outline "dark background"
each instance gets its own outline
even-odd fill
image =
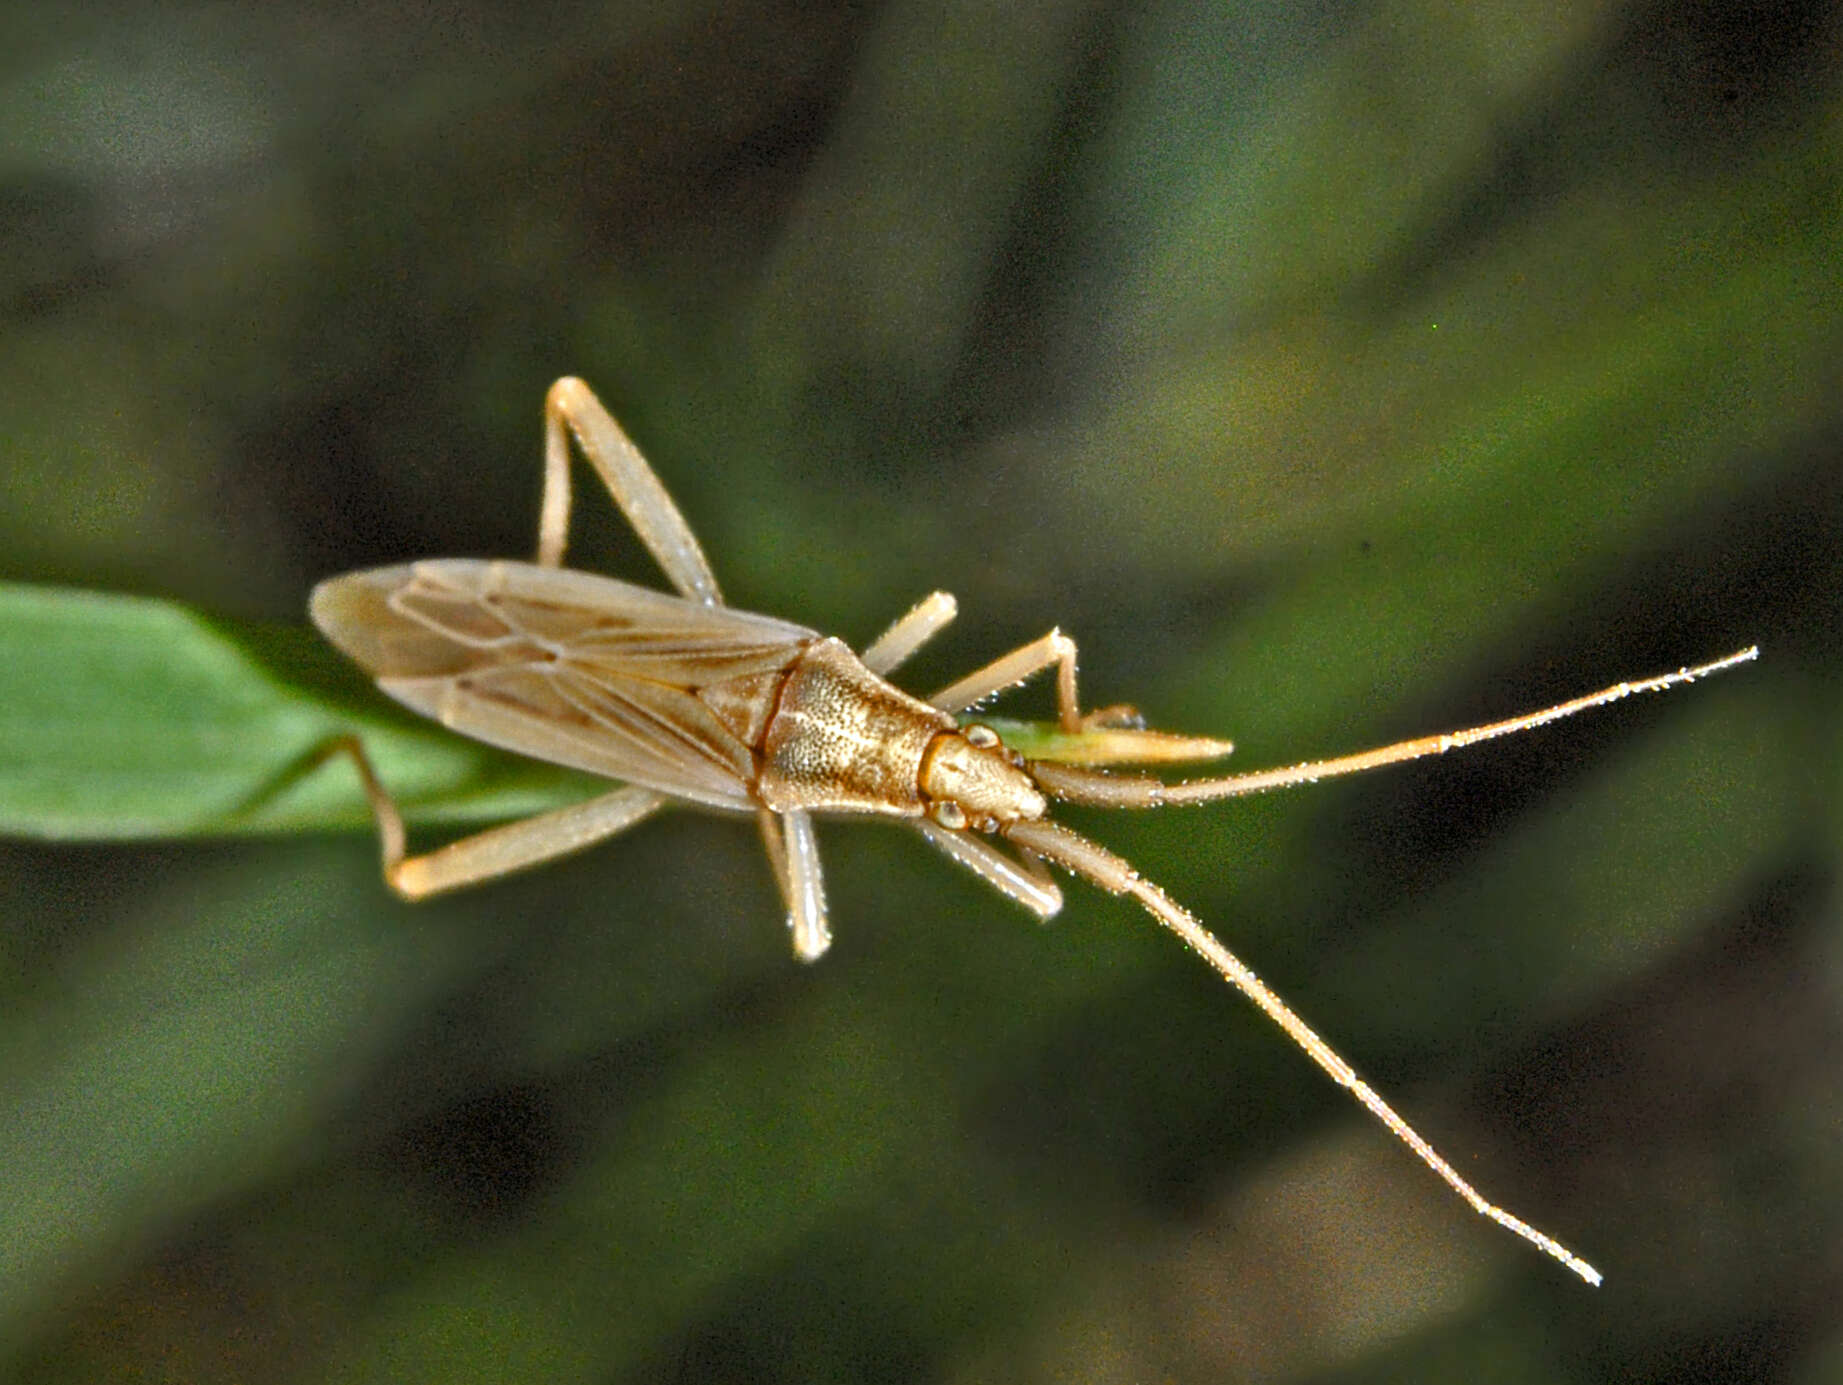
[[[389,897],[359,831],[153,843],[0,842],[0,1372],[43,1381],[1802,1381],[1843,1380],[1843,958],[1837,928],[1843,385],[1843,27],[1827,7],[1068,4],[12,5],[0,39],[0,577],[179,599],[259,649],[290,642],[318,577],[415,555],[528,553],[534,540],[542,390],[563,372],[586,376],[639,440],[701,536],[731,600],[865,642],[930,587],[954,589],[964,615],[902,681],[923,691],[1056,623],[1080,638],[1087,699],[1137,702],[1161,725],[1236,737],[1248,769],[1494,717],[1759,642],[1757,666],[1459,757],[1257,801],[1132,818],[1066,814],[1170,888],[1291,999],[1482,1189],[1596,1260],[1609,1282],[1594,1292],[1468,1212],[1216,980],[1130,907],[1080,886],[1046,929],[905,834],[854,823],[821,829],[838,945],[816,968],[794,964],[752,826],[683,812],[558,867],[415,909]],[[585,488],[575,562],[644,576],[636,546]]]

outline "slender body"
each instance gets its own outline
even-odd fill
[[[546,465],[537,562],[438,559],[347,574],[319,584],[310,600],[314,623],[392,697],[456,731],[508,750],[620,781],[623,786],[586,802],[481,832],[424,855],[407,856],[401,816],[354,737],[328,746],[353,755],[379,826],[385,878],[400,895],[416,899],[535,864],[620,833],[672,800],[755,816],[784,899],[796,955],[814,961],[831,943],[812,817],[870,814],[912,822],[932,844],[1044,919],[1059,911],[1063,896],[1043,863],[1051,862],[1114,894],[1128,894],[1245,994],[1478,1211],[1531,1242],[1594,1284],[1599,1273],[1554,1240],[1484,1199],[1263,982],[1186,911],[1119,857],[1049,819],[1051,799],[1126,808],[1202,802],[1358,772],[1507,735],[1639,692],[1661,690],[1755,657],[1752,648],[1707,665],[1628,683],[1506,721],[1280,769],[1178,782],[1096,768],[1221,758],[1229,742],[1145,730],[1129,707],[1079,712],[1074,642],[1055,630],[921,700],[894,686],[886,677],[954,617],[954,599],[940,591],[923,600],[860,654],[809,628],[727,607],[696,539],[652,470],[582,381],[562,378],[546,398]],[[677,590],[676,595],[562,567],[570,507],[571,436]],[[1061,735],[1028,761],[991,729],[959,716],[980,701],[1054,667]]]

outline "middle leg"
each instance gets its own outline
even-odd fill
[[[938,590],[931,593],[896,621],[861,653],[861,661],[874,673],[886,677],[950,623],[957,613],[957,603],[950,593]]]
[[[797,958],[807,962],[818,960],[831,946],[823,879],[811,816],[801,809],[777,813],[764,808],[758,812],[758,823],[770,861],[788,911],[788,922]]]

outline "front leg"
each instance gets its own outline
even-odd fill
[[[1055,628],[1045,635],[1002,656],[931,695],[927,700],[935,707],[956,714],[1001,691],[1020,684],[1053,665],[1057,668],[1058,721],[1062,731],[1072,733],[1082,729],[1076,686],[1076,643]],[[1116,713],[1122,709],[1108,709],[1098,717]]]
[[[1083,715],[1079,709],[1077,686],[1077,645],[1057,628],[1001,657],[930,696],[929,703],[949,713],[961,712],[990,696],[1024,682],[1054,664],[1057,670],[1058,725],[1064,733],[1131,728],[1143,725],[1134,708],[1118,704]]]
[[[1063,736],[1029,752],[1035,760],[1089,765],[1165,763],[1222,758],[1233,749],[1229,741],[1146,730],[1134,707],[1117,705],[1082,714],[1078,706],[1075,642],[1055,629],[1037,640],[1016,649],[930,696],[930,704],[955,714],[1054,665],[1057,670],[1058,725]]]

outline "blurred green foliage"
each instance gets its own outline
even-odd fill
[[[0,1374],[27,1381],[1831,1380],[1843,1355],[1838,696],[1843,575],[1843,24],[1829,8],[625,5],[264,8],[142,3],[10,11],[0,107],[0,987]],[[1293,1000],[1482,1188],[1602,1264],[1595,1294],[1471,1217],[1212,978],[1124,905],[1080,888],[1047,930],[901,835],[849,823],[822,831],[838,946],[812,970],[791,962],[753,832],[674,813],[578,860],[412,910],[387,895],[349,773],[287,774],[333,728],[357,728],[430,835],[549,804],[573,786],[404,719],[304,629],[305,592],[327,573],[426,555],[528,553],[534,540],[541,392],[560,373],[585,376],[637,437],[703,539],[731,600],[864,642],[928,588],[955,590],[963,616],[903,681],[927,689],[1058,622],[1081,640],[1086,699],[1136,702],[1160,725],[1233,737],[1248,768],[1493,717],[1760,642],[1762,662],[1711,683],[1377,778],[1188,813],[1068,816],[1164,883]],[[572,561],[653,581],[630,538],[584,491]]]

